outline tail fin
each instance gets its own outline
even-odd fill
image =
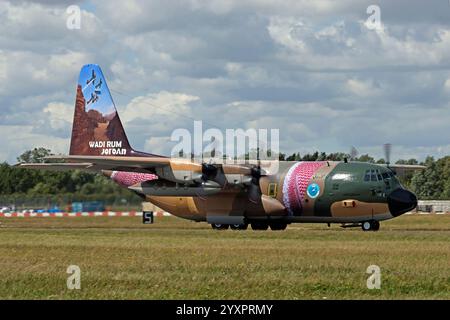
[[[78,81],[71,142],[70,151],[70,155],[109,156],[152,156],[152,155],[134,151],[131,147],[116,109],[109,90],[102,72],[99,66],[94,64],[89,64],[82,67]]]

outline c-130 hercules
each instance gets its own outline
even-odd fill
[[[414,209],[417,204],[416,195],[401,186],[393,170],[415,170],[424,168],[419,166],[396,165],[386,166],[360,162],[313,161],[279,161],[277,172],[271,173],[267,162],[261,161],[256,164],[214,164],[198,163],[184,159],[176,159],[132,150],[118,115],[102,72],[98,65],[83,65],[78,82],[70,152],[68,156],[53,156],[48,158],[65,163],[18,164],[20,167],[49,170],[66,170],[77,169],[93,172],[100,172],[119,184],[135,192],[147,201],[178,217],[210,223],[214,229],[247,229],[249,223],[254,230],[284,230],[288,224],[301,222],[316,223],[339,223],[343,226],[361,226],[364,231],[379,229],[379,221],[390,219]],[[100,98],[87,104],[86,98],[94,94]],[[98,79],[97,85],[92,79]]]

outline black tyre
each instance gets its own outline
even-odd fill
[[[371,222],[371,230],[376,231],[378,231],[380,227],[380,223],[378,221],[374,220],[372,221]]]
[[[246,230],[248,228],[248,224],[233,224],[229,226],[231,227],[230,228],[233,230]]]
[[[229,225],[227,224],[219,224],[215,223],[217,224],[211,224],[212,228],[218,230],[225,230],[229,228]]]
[[[251,226],[253,230],[267,230],[269,226],[268,223],[262,222],[255,222],[251,223]]]
[[[283,222],[272,222],[271,224],[270,222],[270,227],[272,231],[274,231],[285,230],[287,226],[287,224]]]

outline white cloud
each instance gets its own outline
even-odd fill
[[[69,138],[60,138],[54,137],[44,134],[35,133],[32,126],[14,126],[0,125],[0,136],[5,138],[8,148],[0,148],[0,158],[2,161],[7,160],[11,163],[15,163],[16,158],[25,151],[38,147],[44,147],[50,149],[55,153],[67,154],[69,142]]]
[[[380,88],[375,87],[375,86],[372,81],[363,81],[356,79],[351,78],[347,80],[346,85],[349,91],[353,94],[364,97],[372,97],[377,95],[380,94]]]
[[[273,16],[270,20],[268,31],[274,42],[280,45],[279,57],[288,61],[295,65],[318,70],[334,69],[338,70],[355,69],[367,69],[376,67],[421,66],[431,67],[450,60],[450,30],[446,27],[431,25],[425,26],[419,25],[415,28],[428,30],[428,39],[417,39],[413,37],[397,37],[391,29],[396,29],[399,25],[387,26],[381,31],[371,30],[364,26],[364,20],[346,22],[340,21],[324,27],[318,27],[314,21],[300,17]]]
[[[71,127],[71,125],[73,118],[74,106],[68,104],[56,102],[51,102],[45,107],[43,111],[49,115],[49,123],[52,129],[57,129],[55,130],[63,129]]]
[[[6,63],[2,68],[3,77],[0,77],[0,87],[3,93],[9,95],[16,97],[21,97],[33,94],[49,92],[53,92],[56,87],[73,85],[76,80],[80,67],[89,60],[89,54],[82,52],[73,52],[71,51],[58,54],[41,54],[25,51],[11,51],[7,52],[3,51],[0,54]]]
[[[134,120],[153,119],[156,117],[169,117],[173,114],[190,116],[191,110],[190,103],[199,100],[199,97],[189,95],[181,93],[175,93],[163,91],[156,94],[151,94],[134,98],[131,101],[126,107],[123,113],[123,120],[126,122],[130,122]]]
[[[149,153],[160,155],[169,155],[170,153],[170,137],[166,136],[164,137],[152,137],[146,140],[144,146],[144,151],[148,152]]]

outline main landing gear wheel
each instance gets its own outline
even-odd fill
[[[229,225],[227,224],[211,224],[212,228],[218,230],[224,230],[228,229]]]
[[[246,230],[248,228],[248,224],[244,223],[246,224],[234,224],[230,225],[230,228],[233,230]]]
[[[380,227],[380,223],[378,221],[374,220],[371,224],[372,224],[371,229],[374,231],[378,231]]]
[[[363,231],[378,231],[380,226],[379,222],[375,220],[370,220],[372,221],[367,221],[363,222],[361,226]]]
[[[272,222],[271,224],[270,222],[270,227],[272,231],[285,230],[287,226],[287,224],[283,222]]]
[[[267,230],[269,226],[268,223],[262,222],[255,222],[251,223],[251,226],[253,230]]]

